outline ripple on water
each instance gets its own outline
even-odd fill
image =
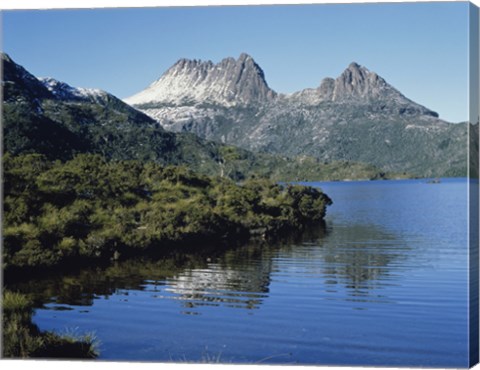
[[[467,295],[466,184],[459,180],[429,186],[413,181],[354,184],[332,183],[320,185],[335,202],[329,210],[325,227],[305,233],[303,240],[293,243],[281,242],[272,246],[254,244],[228,251],[213,262],[192,258],[186,263],[175,261],[153,262],[126,262],[104,270],[87,271],[74,276],[27,285],[23,291],[33,290],[47,304],[36,311],[35,321],[42,330],[77,326],[88,331],[95,331],[102,343],[102,359],[173,361],[177,360],[198,361],[207,358],[228,362],[293,363],[347,365],[378,365],[464,367],[467,363]]]

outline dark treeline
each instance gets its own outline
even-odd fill
[[[52,161],[39,154],[13,156],[7,153],[4,157],[4,231],[3,266],[5,272],[36,268],[51,268],[57,266],[112,259],[147,253],[166,253],[171,249],[194,248],[204,242],[216,242],[245,239],[252,235],[270,237],[288,229],[300,229],[307,224],[321,220],[331,200],[319,190],[301,186],[281,186],[265,179],[251,179],[239,184],[224,178],[213,178],[197,174],[183,167],[163,166],[152,162],[128,161],[108,161],[99,155],[81,154],[66,162]]]

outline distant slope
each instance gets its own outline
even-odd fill
[[[468,128],[466,124],[452,124],[438,118],[438,114],[410,100],[373,71],[352,62],[337,79],[325,78],[318,88],[304,90],[288,95],[276,93],[268,87],[263,72],[250,56],[243,54],[238,59],[228,58],[218,63],[182,60],[177,63],[145,90],[125,100],[158,121],[165,129],[175,132],[191,132],[201,137],[219,142],[237,145],[249,150],[292,156],[306,155],[328,162],[339,160],[364,162],[379,167],[384,171],[409,172],[419,176],[466,176]]]
[[[42,81],[37,79],[23,68],[12,61],[7,55],[2,55],[3,65],[4,91],[3,97],[5,149],[11,153],[38,152],[55,159],[67,159],[80,152],[97,152],[111,158],[123,159],[146,156],[158,160],[166,160],[175,154],[175,135],[164,130],[153,120],[144,114],[132,108],[108,93],[96,90],[76,89],[52,79]],[[129,140],[135,140],[135,145],[130,145]]]
[[[372,166],[353,162],[349,163],[337,162],[325,164],[313,158],[295,158],[253,153],[246,150],[207,141],[191,133],[178,134],[165,131],[158,122],[128,105],[109,93],[100,90],[76,88],[50,78],[38,79],[16,63],[7,54],[2,54],[3,74],[3,110],[4,150],[13,154],[32,153],[41,153],[52,159],[68,160],[78,153],[97,153],[113,160],[136,159],[144,161],[154,161],[162,164],[185,165],[201,173],[229,177],[239,180],[252,176],[267,176],[276,180],[319,180],[351,178],[380,178],[388,176]],[[265,89],[265,99],[271,99],[270,93]],[[242,87],[246,92],[249,87]]]

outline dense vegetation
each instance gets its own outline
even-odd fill
[[[373,179],[399,176],[396,174],[387,174],[371,165],[349,161],[327,161],[304,157],[288,157],[254,152],[205,140],[191,133],[178,133],[166,132],[156,121],[129,106],[114,96],[105,92],[88,96],[57,96],[47,89],[41,82],[22,67],[13,62],[7,55],[0,53],[3,64],[3,127],[4,151],[16,155],[34,153],[42,154],[52,160],[69,160],[79,153],[98,154],[112,160],[129,160],[152,161],[165,165],[184,165],[201,174],[230,177],[236,181],[244,180],[254,174],[267,177],[275,181],[305,181],[356,179]]]
[[[56,358],[96,358],[98,355],[95,338],[91,335],[78,336],[73,334],[69,335],[59,335],[52,332],[42,332],[31,321],[33,310],[33,303],[27,296],[14,292],[4,290],[2,296],[3,318],[3,323],[2,332],[3,336],[2,351],[2,357],[11,358],[45,357]]]
[[[98,154],[112,160],[128,160],[153,161],[163,165],[184,165],[202,174],[213,176],[222,176],[241,181],[253,175],[270,178],[275,181],[311,181],[357,179],[373,179],[406,177],[406,174],[384,173],[374,166],[353,161],[325,161],[310,157],[288,157],[263,153],[253,153],[244,149],[206,141],[192,134],[185,133],[177,134],[167,132],[146,117],[142,120],[98,103],[78,102],[60,102],[53,100],[42,100],[40,106],[36,107],[30,104],[17,102],[4,104],[4,150],[15,155],[31,153],[40,153],[50,159],[69,160],[79,153],[87,153]]]
[[[47,268],[61,264],[78,263],[83,260],[105,260],[150,252],[165,253],[173,249],[198,247],[201,242],[240,239],[256,234],[267,237],[291,228],[299,229],[305,225],[322,219],[331,200],[319,190],[301,186],[281,186],[265,179],[250,179],[240,185],[227,178],[214,178],[196,174],[184,167],[162,166],[153,162],[125,161],[108,161],[99,155],[81,154],[66,162],[52,161],[39,154],[14,156],[6,154],[4,158],[4,237],[3,260],[5,270],[40,267]]]

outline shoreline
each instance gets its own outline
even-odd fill
[[[372,183],[376,182],[380,183],[389,182],[397,182],[406,181],[404,182],[413,181],[419,181],[424,180],[426,184],[430,180],[440,180],[440,182],[448,182],[464,180],[467,181],[478,181],[478,178],[470,178],[466,176],[461,177],[442,177],[438,178],[432,177],[422,177],[402,178],[380,179],[355,179],[333,180],[313,180],[299,181],[285,182],[281,182],[281,184],[296,184],[309,186],[305,184],[314,184],[321,183],[330,184],[334,184],[341,183],[339,184],[350,183]]]
[[[5,202],[3,268],[5,275],[14,270],[31,272],[41,269],[50,269],[63,264],[94,263],[150,253],[161,255],[171,250],[180,251],[200,243],[220,244],[236,240],[244,241],[253,236],[267,239],[293,229],[301,229],[307,225],[323,219],[332,200],[319,189],[300,185],[280,185],[265,179],[250,179],[239,185],[228,179],[208,177],[184,168],[132,161],[109,161],[98,155],[79,155],[70,161],[53,163],[41,156],[33,154],[15,157],[9,156],[4,157]]]

